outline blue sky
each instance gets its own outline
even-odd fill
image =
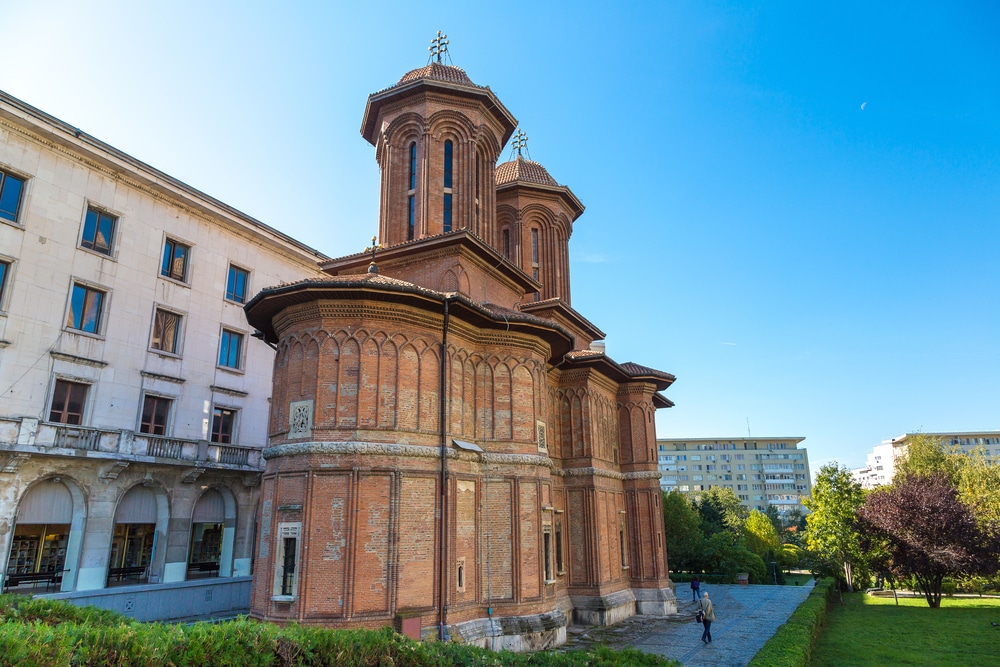
[[[0,88],[334,257],[360,251],[377,230],[378,176],[373,150],[358,133],[367,95],[395,83],[404,72],[427,63],[429,41],[439,29],[450,35],[451,60],[479,84],[491,86],[529,135],[529,152],[588,206],[572,236],[573,306],[606,332],[609,355],[672,372],[679,378],[667,393],[678,405],[657,415],[660,437],[743,436],[796,436],[805,436],[814,470],[830,459],[855,467],[879,440],[907,431],[1000,429],[1000,38],[1000,6],[993,3],[610,3],[560,2],[486,3],[277,3],[0,0],[5,49]]]

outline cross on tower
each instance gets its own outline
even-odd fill
[[[375,262],[375,257],[376,251],[382,247],[381,244],[376,243],[378,237],[374,236],[372,238],[372,245],[364,250],[368,251],[369,249],[371,253],[371,262],[368,269],[368,272],[377,274],[378,270],[377,266]]]
[[[432,40],[432,44],[429,48],[432,58],[436,58],[437,63],[441,63],[443,55],[447,53],[449,41],[446,34],[445,36],[441,31],[437,31],[436,37]]]
[[[522,149],[527,146],[528,137],[519,127],[512,139],[511,148],[517,151],[519,157],[522,153]]]

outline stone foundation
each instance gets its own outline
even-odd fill
[[[632,616],[636,615],[636,597],[631,588],[604,596],[570,596],[574,607],[573,614],[574,624],[604,626],[617,624]]]
[[[535,651],[553,648],[566,642],[567,618],[560,609],[543,614],[511,617],[483,618],[453,625],[449,627],[451,640],[497,651],[508,650],[516,652]]]
[[[670,588],[660,589],[632,589],[636,600],[636,614],[641,615],[663,616],[677,613],[677,605],[674,590]]]

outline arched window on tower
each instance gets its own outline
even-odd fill
[[[408,214],[407,240],[413,240],[415,233],[415,197],[416,175],[416,159],[417,151],[416,142],[412,142],[409,148],[409,172],[408,195]]]
[[[510,239],[510,230],[506,228],[502,230],[502,253],[505,258],[509,260],[511,258]]]
[[[531,268],[532,278],[537,281],[540,273],[539,268],[539,232],[537,228],[531,228]],[[536,302],[540,297],[539,292],[535,292],[535,298]]]
[[[443,232],[449,232],[452,230],[452,210],[453,156],[453,143],[449,140],[444,142],[444,181]]]

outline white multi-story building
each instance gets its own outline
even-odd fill
[[[806,438],[798,437],[778,438],[709,438],[657,439],[658,463],[661,474],[661,488],[665,491],[678,491],[696,494],[712,487],[724,487],[732,489],[745,507],[764,511],[769,505],[776,507],[782,515],[796,509],[804,511],[801,500],[811,494],[811,481],[807,451],[797,446]]]
[[[0,542],[4,590],[38,589],[76,591],[139,583],[164,584],[200,577],[234,577],[250,574],[254,518],[269,411],[273,351],[248,328],[242,305],[262,287],[321,275],[317,262],[328,259],[318,252],[25,103],[0,92]]]
[[[968,453],[978,449],[989,462],[1000,461],[1000,431],[976,431],[970,432],[906,433],[884,440],[867,455],[866,466],[851,471],[854,479],[867,489],[890,484],[894,477],[898,460],[905,456],[909,439],[917,435],[928,436],[937,440],[947,449],[955,449]]]

